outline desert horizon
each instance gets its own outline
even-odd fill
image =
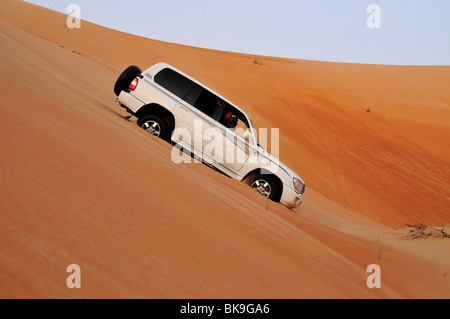
[[[66,15],[18,0],[0,2],[2,93],[0,97],[1,125],[1,204],[0,298],[243,298],[297,299],[310,298],[450,298],[450,292],[450,159],[448,144],[450,133],[450,66],[408,66],[326,62],[272,57],[199,48],[149,39],[113,30],[85,21],[79,29],[66,27]],[[279,128],[279,159],[302,177],[306,184],[302,206],[291,210],[279,203],[268,201],[246,185],[223,175],[202,164],[176,164],[171,159],[172,146],[140,129],[133,118],[115,102],[114,84],[121,72],[130,65],[137,65],[143,70],[158,62],[166,62],[197,79],[241,108],[250,116],[256,128]],[[66,284],[67,265],[78,264],[81,270],[81,289],[69,289]],[[374,264],[381,268],[381,288],[369,288],[367,267]],[[262,145],[270,152],[272,145]]]

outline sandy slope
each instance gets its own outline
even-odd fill
[[[16,0],[0,2],[1,87],[0,104],[1,156],[0,297],[68,297],[223,298],[406,298],[450,297],[450,243],[448,239],[402,240],[407,224],[441,225],[450,222],[450,174],[448,142],[450,135],[449,67],[407,67],[342,64],[258,57],[264,64],[253,64],[253,56],[199,49],[140,38],[83,22],[80,30],[67,29],[64,15]],[[242,184],[221,175],[200,164],[175,165],[170,158],[171,146],[142,132],[134,123],[123,119],[124,113],[115,102],[112,88],[119,73],[131,63],[145,68],[158,61],[166,61],[186,71],[247,110],[257,127],[280,127],[280,159],[304,177],[307,187],[301,212],[296,214],[279,204],[268,203]],[[66,287],[66,266],[73,263],[80,265],[82,272],[82,289],[70,290]],[[367,289],[366,266],[376,263],[382,268],[382,289]]]

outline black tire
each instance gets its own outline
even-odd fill
[[[160,138],[166,141],[170,141],[171,127],[169,122],[166,118],[155,115],[146,115],[138,119],[137,125],[147,131],[151,134]]]
[[[278,202],[281,197],[281,188],[278,181],[273,175],[269,174],[255,174],[251,180],[250,187],[257,189],[258,193],[268,198],[273,201]]]
[[[133,65],[131,66],[130,66],[122,72],[122,73],[118,78],[115,84],[114,89],[114,93],[118,96],[122,90],[123,90],[127,89],[130,84],[137,76],[141,74],[141,70],[138,66]]]

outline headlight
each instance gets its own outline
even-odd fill
[[[297,178],[296,179],[294,176],[293,181],[294,188],[298,193],[303,194],[305,190],[305,185],[302,181]]]

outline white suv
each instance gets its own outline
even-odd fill
[[[131,66],[124,70],[115,83],[114,92],[119,97],[115,100],[137,119],[137,124],[150,133],[176,145],[177,149],[181,149],[227,175],[240,181],[246,181],[261,194],[276,202],[280,201],[291,209],[300,205],[305,188],[305,183],[299,176],[273,156],[265,151],[258,143],[256,132],[249,117],[239,108],[232,103],[194,79],[166,63],[157,63],[143,72],[136,66]]]

